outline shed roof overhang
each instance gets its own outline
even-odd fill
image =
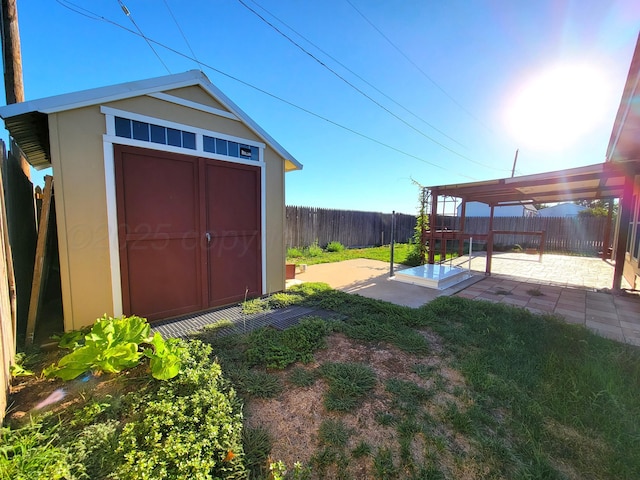
[[[640,34],[639,34],[626,81],[607,150],[607,162],[640,161]]]
[[[622,196],[626,176],[640,174],[640,162],[610,162],[538,174],[470,183],[435,186],[428,188],[438,195],[452,196],[468,201],[477,201],[492,205],[501,205],[517,203],[547,203],[580,200],[592,200],[606,198],[617,198]]]
[[[51,166],[48,114],[56,113],[83,107],[144,95],[149,95],[168,90],[189,86],[198,85],[225,107],[285,160],[285,171],[302,169],[302,164],[298,161],[221,91],[211,83],[204,73],[198,70],[192,70],[183,73],[114,85],[76,92],[0,107],[0,117],[4,119],[6,128],[26,156],[29,163],[37,170]]]

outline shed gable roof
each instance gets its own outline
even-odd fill
[[[233,114],[277,153],[288,163],[286,171],[302,169],[302,165],[295,158],[209,80],[204,73],[198,70],[192,70],[187,72],[81,91],[0,107],[0,115],[4,120],[7,128],[34,167],[42,168],[51,164],[47,115],[89,106],[145,95],[156,95],[168,90],[198,85]]]

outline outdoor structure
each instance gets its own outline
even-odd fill
[[[574,203],[560,203],[555,205],[539,209],[537,214],[542,217],[574,217],[578,215],[582,211],[587,210],[587,207],[582,206]]]
[[[494,217],[529,217],[538,215],[538,211],[532,204],[526,203],[524,204],[501,206],[497,206],[494,210]],[[466,204],[465,213],[466,217],[488,217],[490,214],[490,206],[484,203],[472,201]],[[462,205],[457,205],[456,214],[459,218],[462,214]]]
[[[285,288],[285,172],[303,168],[300,163],[208,80],[202,72],[195,71],[61,95],[2,107],[0,113],[10,133],[36,169],[52,166],[65,330],[79,329],[106,313],[111,315],[134,314],[155,320],[198,311],[281,290]]]
[[[616,232],[617,238],[615,256],[617,273],[619,264],[625,278],[634,289],[640,289],[640,173],[637,167],[640,161],[640,34],[635,50],[617,114],[615,120],[607,151],[607,165],[635,165],[629,171],[626,180],[620,214],[618,215]]]
[[[492,225],[495,209],[500,206],[517,205],[524,203],[546,203],[603,199],[608,201],[610,219],[612,215],[614,199],[619,199],[619,210],[613,245],[615,264],[612,287],[615,291],[621,288],[623,275],[634,289],[640,287],[640,109],[640,35],[635,50],[608,148],[606,162],[570,169],[525,176],[469,183],[427,187],[431,208],[431,218],[436,218],[439,197],[452,197],[462,199],[460,226],[458,230],[440,230],[433,228],[426,233],[429,246],[428,263],[433,265],[437,243],[445,249],[447,240],[463,240],[469,237],[464,230],[465,207],[467,202],[477,201],[490,205],[490,219],[488,231],[483,236],[487,241],[486,273],[490,275],[493,249],[493,236],[502,232],[494,230]],[[517,232],[540,237],[540,255],[544,247],[544,232]],[[604,245],[610,244],[611,232],[606,231]]]

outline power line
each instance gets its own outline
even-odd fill
[[[324,121],[360,137],[368,140],[391,150],[424,163],[451,173],[450,168],[442,166],[392,146],[337,122],[298,105],[263,89],[212,66],[204,62],[200,62],[201,65],[219,74],[268,96],[301,111]],[[67,0],[56,0],[56,2],[65,8],[93,20],[102,21],[119,28],[131,34],[141,37],[141,34],[116,22],[94,13]],[[195,61],[195,59],[190,56],[156,40],[147,37],[148,41],[169,51],[177,55],[190,60]],[[457,175],[472,180],[478,179],[456,172],[452,172]]]
[[[129,10],[121,0],[117,0],[124,14],[127,16],[138,31],[140,36],[144,39],[155,55],[170,75],[171,72],[158,53],[154,48],[147,37],[144,34],[140,28],[135,21]]]
[[[291,43],[326,69],[342,81],[380,108],[419,134],[442,148],[459,157],[480,166],[500,171],[504,170],[477,161],[449,147],[423,132],[393,112],[362,90],[341,75],[282,31],[276,26],[270,22],[259,13],[246,4],[243,0],[238,0],[238,2]]]
[[[349,0],[345,0],[370,26],[375,30],[399,53],[430,82],[455,104],[472,118],[489,131],[493,131],[488,126],[460,103],[430,76],[407,55],[368,18]]]
[[[167,1],[168,0],[163,0],[166,7],[176,26],[180,32],[181,35],[193,57],[197,65],[201,67],[201,63],[198,60],[196,55],[190,44],[179,23],[173,13]]]
[[[299,32],[254,0],[250,0],[257,6],[297,35],[343,68],[383,96],[431,128],[450,140],[463,148],[467,148],[465,145],[438,128],[391,97],[344,64]]]

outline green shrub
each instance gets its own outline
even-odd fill
[[[340,242],[336,241],[332,241],[327,244],[326,251],[329,252],[340,252],[344,250],[345,248]]]
[[[315,257],[319,256],[323,254],[323,251],[316,241],[311,245],[306,248],[306,256],[311,257]]]
[[[303,250],[297,247],[291,247],[287,249],[286,257],[289,258],[299,258],[304,256]]]
[[[211,348],[197,341],[192,341],[183,355],[183,371],[178,377],[159,385],[156,391],[138,398],[133,402],[130,421],[124,427],[120,436],[117,452],[124,459],[114,472],[115,477],[123,480],[134,479],[172,479],[247,478],[243,463],[242,430],[242,411],[235,394],[222,377],[220,365],[210,360]]]

